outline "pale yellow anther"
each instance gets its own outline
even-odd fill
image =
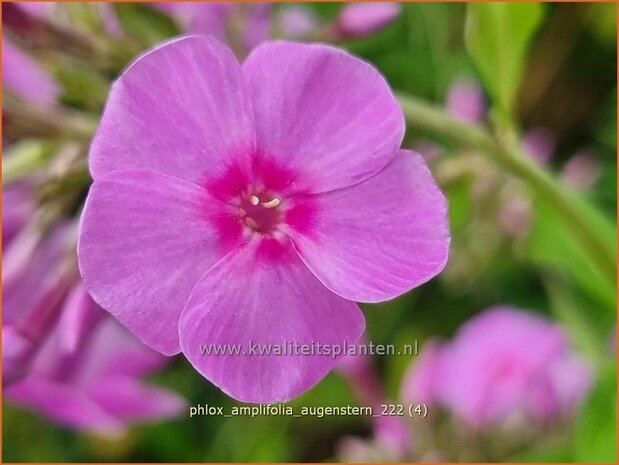
[[[255,206],[259,204],[260,200],[256,195],[251,195],[249,198],[250,203]]]
[[[263,202],[261,205],[265,208],[275,208],[280,205],[280,200],[277,198],[275,198],[267,202]]]
[[[245,209],[241,208],[239,208],[239,215],[242,217],[246,216],[247,213]]]

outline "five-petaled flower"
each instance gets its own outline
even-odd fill
[[[404,131],[403,115],[384,78],[371,66],[341,50],[327,46],[277,42],[266,43],[254,50],[241,66],[227,47],[207,36],[187,36],[164,44],[138,58],[114,84],[89,156],[93,182],[82,217],[79,247],[80,270],[92,297],[146,343],[169,356],[182,351],[199,372],[235,399],[252,402],[287,401],[317,383],[336,363],[330,356],[200,356],[200,344],[280,344],[284,342],[334,344],[355,343],[364,330],[364,318],[355,301],[378,302],[392,298],[434,277],[445,266],[449,240],[445,199],[419,155],[399,150]]]

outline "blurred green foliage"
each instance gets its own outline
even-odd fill
[[[574,434],[574,450],[573,461],[583,462],[615,463],[617,459],[617,366],[616,359],[608,362],[599,373],[597,381],[587,400],[582,406],[580,414],[576,422]]]
[[[509,3],[491,2],[485,3],[469,4],[465,35],[467,48],[476,65],[494,104],[507,117],[511,117],[514,111],[516,94],[520,84],[530,43],[542,19],[542,15],[545,5],[538,3]]]

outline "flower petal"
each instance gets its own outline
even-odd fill
[[[94,178],[98,179],[112,171],[119,170],[144,169],[177,176],[194,181],[209,173],[225,168],[225,162],[234,157],[251,157],[254,145],[254,133],[250,107],[244,85],[240,66],[231,51],[217,40],[204,36],[189,36],[170,41],[141,56],[122,74],[112,87],[101,123],[90,152],[90,167]]]
[[[27,375],[35,348],[32,342],[19,331],[15,326],[8,324],[2,324],[2,384],[4,388],[18,381]]]
[[[102,380],[88,389],[88,394],[96,403],[115,416],[124,420],[139,420],[143,421],[163,419],[177,416],[185,410],[186,406],[185,399],[171,391],[161,388],[143,384],[137,380],[129,377],[112,376]]]
[[[142,343],[131,333],[112,317],[108,315],[108,318],[100,322],[94,333],[90,335],[89,344],[82,350],[82,354],[87,353],[87,363],[81,363],[79,372],[76,376],[76,381],[85,386],[98,385],[102,379],[121,377],[137,377],[150,375],[159,370],[171,362],[171,358],[166,357]]]
[[[337,24],[343,37],[363,37],[375,33],[395,20],[402,10],[402,5],[398,2],[351,2],[343,7],[337,20]]]
[[[2,214],[2,244],[4,251],[12,241],[24,227],[32,216],[36,206],[31,190],[25,183],[14,183],[3,186],[1,192],[3,209]]]
[[[377,175],[358,185],[313,197],[316,205],[312,226],[309,231],[290,230],[289,234],[303,261],[329,289],[347,299],[365,302],[376,302],[390,299],[427,281],[440,272],[446,263],[450,238],[449,234],[446,201],[419,154],[401,151],[386,168]]]
[[[566,338],[561,328],[538,314],[506,306],[495,306],[484,311],[461,326],[451,344],[445,347],[441,364],[443,372],[438,392],[443,405],[469,424],[476,427],[491,423],[504,421],[515,414],[532,414],[542,417],[553,412],[547,408],[557,400],[552,383],[553,369],[567,350]],[[543,395],[543,403],[538,403]],[[532,413],[526,410],[533,407]]]
[[[2,41],[2,73],[3,87],[26,101],[36,104],[45,106],[52,105],[56,102],[61,92],[60,88],[53,78],[47,73],[41,65],[26,53],[17,47],[5,36]]]
[[[444,384],[444,370],[442,361],[444,357],[445,347],[445,343],[437,339],[430,338],[424,342],[423,350],[415,362],[410,365],[404,377],[401,389],[401,397],[403,401],[410,403],[419,403],[432,404],[439,401],[441,384]]]
[[[30,410],[35,411],[49,419],[75,429],[83,429],[100,434],[112,437],[122,436],[126,426],[123,421],[106,411],[88,396],[71,385],[56,382],[44,376],[38,375],[31,375],[7,389],[7,398],[16,403]]]
[[[179,352],[177,325],[185,301],[194,285],[209,267],[224,255],[215,228],[207,218],[206,210],[215,203],[201,187],[177,178],[146,171],[135,171],[115,174],[96,181],[92,186],[83,212],[78,250],[80,270],[87,289],[97,303],[110,312],[145,343],[167,355]]]
[[[81,349],[84,343],[85,339],[90,337],[93,329],[97,326],[102,317],[108,315],[92,299],[84,287],[81,281],[74,285],[65,300],[58,323],[59,350],[64,356],[72,354]]]
[[[52,306],[61,304],[66,285],[61,270],[62,260],[73,245],[69,246],[72,238],[71,225],[67,222],[61,221],[48,231],[44,238],[38,232],[29,228],[22,231],[3,252],[2,263],[2,318],[4,324],[10,323],[22,327],[28,326],[28,322],[36,321],[38,327],[43,321],[42,314],[48,314]]]
[[[270,42],[256,48],[242,66],[253,105],[259,154],[301,174],[303,179],[297,189],[312,192],[323,192],[357,183],[375,174],[391,161],[399,147],[404,133],[404,121],[402,113],[384,78],[371,66],[339,49],[324,45],[314,45],[280,42]]]
[[[153,2],[149,5],[171,16],[181,25],[184,31],[196,34],[205,34],[216,38],[221,41],[225,41],[227,37],[226,26],[235,5],[229,3],[191,2]]]
[[[326,375],[338,358],[328,355],[276,355],[275,343],[281,349],[286,344],[354,344],[364,330],[364,318],[356,304],[338,297],[323,286],[300,261],[290,246],[266,239],[254,241],[237,253],[226,257],[208,271],[192,291],[182,315],[179,330],[183,352],[198,371],[232,397],[245,402],[268,403],[286,401],[310,388]],[[252,342],[270,349],[270,354],[250,355]],[[231,346],[243,351],[241,355],[215,354],[215,350],[233,350]],[[211,353],[202,355],[201,346],[212,349]]]

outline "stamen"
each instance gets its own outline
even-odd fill
[[[241,217],[245,217],[247,213],[245,209],[241,208],[239,208],[239,214]]]
[[[278,198],[274,198],[268,202],[264,202],[260,204],[265,208],[272,209],[270,208],[275,208],[280,205],[280,201]]]
[[[260,200],[256,195],[251,195],[249,198],[250,203],[255,206],[256,206],[259,204]]]

